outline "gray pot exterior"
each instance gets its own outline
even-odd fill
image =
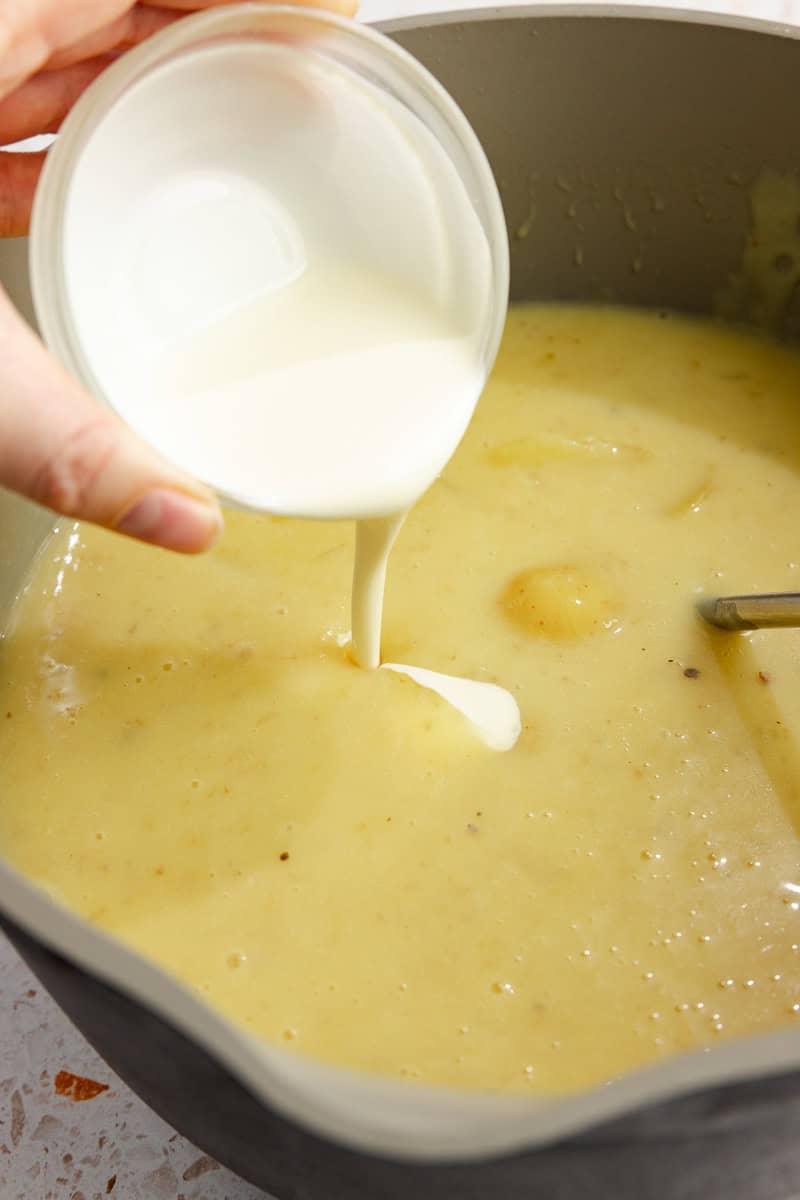
[[[699,311],[711,311],[715,295],[738,264],[749,225],[748,189],[763,167],[795,172],[800,166],[800,41],[765,32],[659,17],[519,14],[507,17],[399,29],[396,37],[427,64],[460,102],[483,141],[501,187],[512,241],[512,287],[514,298],[612,301]],[[800,1074],[709,1090],[623,1118],[542,1151],[476,1164],[430,1166],[396,1162],[337,1147],[268,1109],[207,1054],[167,1022],[47,949],[7,917],[0,925],[67,1014],[117,1072],[166,1120],[226,1165],[282,1200],[435,1200],[574,1200],[587,1196],[624,1200],[786,1200],[800,1189]],[[0,606],[11,597],[47,523],[0,496]],[[800,302],[787,308],[782,333],[800,334]]]

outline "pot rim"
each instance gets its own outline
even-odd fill
[[[670,1100],[694,1091],[746,1080],[781,1075],[800,1068],[800,1028],[737,1039],[717,1047],[673,1057],[581,1093],[560,1097],[466,1093],[362,1075],[301,1057],[258,1040],[232,1024],[195,993],[112,936],[89,925],[0,857],[0,910],[29,935],[56,954],[137,1001],[207,1051],[266,1106],[320,1136],[354,1150],[408,1162],[467,1162],[523,1153],[641,1108]],[[498,5],[473,10],[440,12],[377,23],[384,33],[486,20],[615,18],[707,25],[800,40],[800,28],[769,19],[632,4],[591,3]]]
[[[800,25],[770,18],[713,10],[680,8],[671,4],[615,3],[608,0],[568,0],[560,3],[544,0],[540,3],[516,3],[494,4],[476,8],[434,11],[372,22],[373,26],[386,34],[452,24],[465,24],[473,22],[530,18],[605,18],[658,21],[721,27],[800,40]]]

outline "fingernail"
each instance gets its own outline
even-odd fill
[[[116,522],[115,529],[128,536],[169,549],[186,553],[197,553],[210,547],[220,535],[223,523],[220,511],[212,502],[206,502],[183,493],[166,489],[154,489],[139,500]]]

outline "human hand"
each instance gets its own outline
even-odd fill
[[[214,542],[222,529],[221,511],[213,493],[155,453],[73,379],[39,341],[0,288],[0,483],[62,514],[87,520],[170,549],[191,553],[202,551]],[[0,0],[0,146],[56,131],[81,93],[120,53],[190,12],[235,2],[232,0],[25,0]],[[32,199],[45,154],[0,151],[0,237],[27,234]],[[306,4],[347,14],[355,12],[357,0],[302,0]]]

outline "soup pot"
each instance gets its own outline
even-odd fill
[[[283,1200],[468,1200],[492,1194],[506,1200],[560,1200],[581,1196],[670,1200],[786,1200],[800,1185],[800,1028],[728,1043],[626,1075],[589,1092],[560,1098],[454,1093],[360,1076],[288,1054],[237,1029],[165,973],[67,911],[0,859],[0,924],[61,1007],[117,1072],[165,1119],[222,1162]],[[399,23],[387,30],[436,74],[462,106],[485,146],[502,192],[512,242],[512,294],[519,299],[606,301],[707,312],[740,264],[750,229],[750,190],[765,169],[789,174],[800,168],[800,31],[767,22],[632,7],[547,5],[501,7]],[[6,494],[0,498],[0,619],[5,619],[52,522],[48,514]],[[19,268],[24,245],[7,245],[1,266],[22,309],[30,314],[30,301]],[[798,310],[787,290],[781,333],[791,337]]]

